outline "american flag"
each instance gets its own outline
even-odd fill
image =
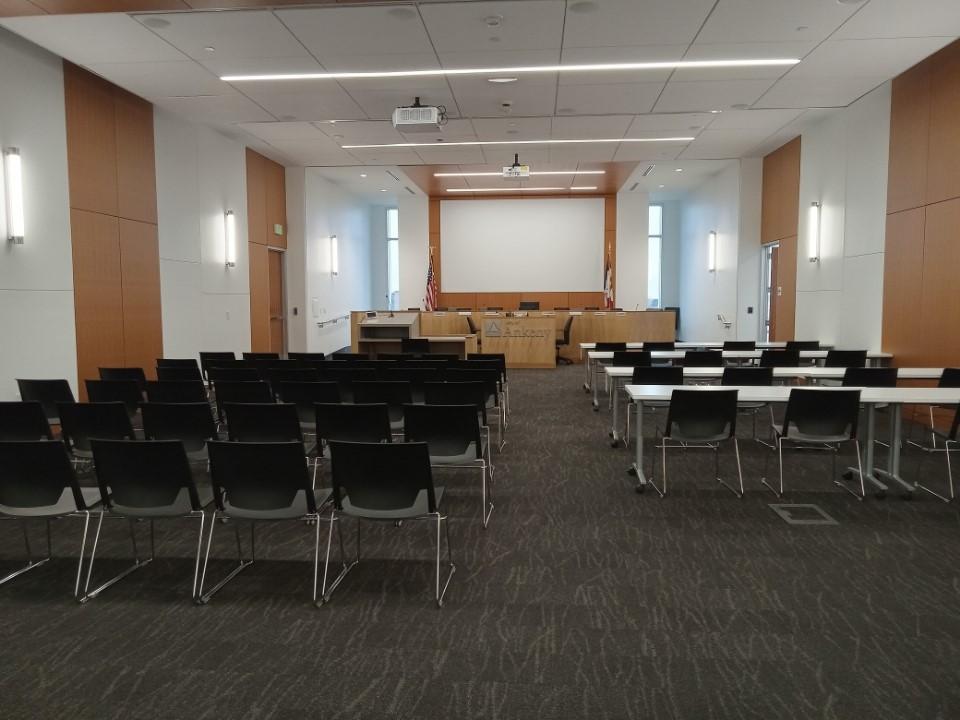
[[[426,295],[425,300],[426,310],[431,311],[436,309],[438,305],[438,291],[436,277],[434,271],[432,254],[429,259],[426,286]]]

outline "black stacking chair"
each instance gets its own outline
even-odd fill
[[[341,399],[339,385],[335,382],[298,382],[284,381],[279,384],[278,394],[280,402],[294,404],[296,407],[302,433],[312,435],[316,433],[316,424],[315,403],[339,403]]]
[[[793,388],[790,393],[782,425],[772,424],[779,466],[779,490],[769,483],[766,478],[769,455],[766,459],[762,482],[780,498],[784,493],[783,470],[783,457],[784,443],[788,443],[788,447],[810,448],[825,447],[839,451],[840,444],[851,441],[855,445],[861,492],[858,494],[836,479],[836,452],[831,452],[833,482],[837,485],[861,500],[866,495],[860,452],[860,445],[857,434],[860,403],[860,390],[809,389]]]
[[[392,361],[377,361],[381,364],[377,367],[379,377],[386,378],[387,372],[391,370],[412,369],[426,369],[438,372],[442,371],[450,365],[451,361],[444,359],[437,359],[430,355],[425,355],[396,362]]]
[[[470,315],[466,315],[465,318],[468,328],[469,335],[470,334],[476,335],[477,348],[480,349],[481,347],[481,334],[475,323]]]
[[[364,353],[340,352],[336,352],[326,357],[326,361],[345,361],[371,359],[368,353]]]
[[[215,422],[211,413],[209,405],[205,402],[185,403],[148,402],[141,405],[144,427],[144,435],[147,440],[177,440],[181,442],[189,460],[197,462],[206,462],[208,458],[206,442],[218,439]]]
[[[556,339],[555,343],[556,347],[556,364],[573,364],[573,361],[568,358],[561,357],[560,353],[561,349],[570,345],[571,339],[571,334],[572,326],[575,316],[572,315],[567,317],[563,327],[561,337]]]
[[[224,361],[235,361],[236,359],[234,352],[199,352],[201,370],[204,377],[208,377],[208,372],[210,367],[218,366],[219,362]]]
[[[484,369],[469,369],[451,368],[446,370],[443,375],[443,379],[448,382],[483,382],[486,393],[486,405],[488,411],[493,411],[492,417],[496,420],[498,428],[498,436],[497,449],[501,452],[505,444],[504,435],[507,426],[507,422],[500,384],[500,373],[499,369],[492,367]]]
[[[898,373],[897,368],[883,367],[847,367],[841,384],[846,387],[897,387]]]
[[[672,393],[664,431],[659,438],[662,462],[662,490],[654,481],[656,473],[656,453],[654,453],[654,467],[650,483],[662,498],[667,493],[667,450],[705,448],[714,451],[714,474],[717,481],[739,497],[743,496],[744,490],[738,443],[736,437],[737,389],[675,389]],[[732,442],[735,454],[739,489],[730,485],[721,478],[719,470],[719,446],[724,441]]]
[[[64,403],[59,406],[63,438],[76,461],[89,461],[92,457],[91,439],[132,440],[136,437],[124,404],[120,402],[105,402],[103,403]]]
[[[463,405],[467,404],[475,406],[482,426],[486,428],[488,442],[489,440],[489,427],[487,427],[487,386],[484,382],[476,381],[464,381],[460,382],[429,382],[424,384],[424,404],[439,405]]]
[[[760,367],[798,367],[800,363],[800,351],[794,350],[776,350],[762,350],[759,362]]]
[[[354,404],[370,404],[383,403],[387,404],[389,409],[391,430],[398,432],[402,432],[404,425],[404,407],[413,402],[412,387],[410,381],[379,381],[353,383]]]
[[[217,381],[214,386],[215,390],[217,414],[218,419],[221,424],[225,423],[224,405],[228,403],[271,403],[275,401],[272,392],[268,383],[260,381],[245,381],[241,382],[225,381]]]
[[[321,378],[320,371],[314,368],[302,367],[275,367],[267,368],[263,374],[266,381],[270,384],[271,388],[275,395],[279,394],[280,385],[285,382],[320,382]]]
[[[400,348],[402,353],[410,353],[421,354],[430,352],[430,344],[428,339],[422,338],[401,338]]]
[[[718,350],[704,350],[700,351],[692,350],[688,350],[681,361],[682,367],[721,367],[723,363],[722,351]]]
[[[357,368],[347,365],[337,367],[338,363],[329,363],[331,367],[324,367],[321,372],[322,381],[332,381],[338,383],[342,402],[353,402],[353,386],[355,382],[364,381],[377,381],[377,370],[370,368]]]
[[[447,362],[460,360],[458,355],[454,353],[439,353],[430,351],[432,352],[424,353],[414,358],[423,361],[430,361]]]
[[[416,356],[412,353],[377,353],[377,360],[386,362],[390,361],[393,362],[409,360],[413,360]]]
[[[85,586],[81,602],[94,598],[116,582],[155,560],[154,525],[156,519],[193,518],[200,520],[191,597],[197,599],[200,562],[206,516],[205,509],[212,503],[212,492],[207,488],[198,488],[194,481],[183,444],[176,440],[152,441],[95,440],[91,443],[102,505],[110,514],[128,519],[134,563],[119,574],[101,584],[93,590],[89,589],[103,518],[101,513],[92,547]],[[149,521],[150,552],[148,557],[141,559],[136,540],[136,525],[138,521]]]
[[[261,381],[261,376],[257,369],[250,367],[235,367],[227,368],[213,367],[208,370],[207,376],[210,383],[215,386],[217,383],[226,381],[233,382],[254,382]]]
[[[684,385],[683,367],[678,366],[635,366],[630,384],[637,385]],[[625,445],[629,448],[631,420],[631,408],[638,412],[636,403],[631,399],[626,406],[626,432],[624,436]],[[658,410],[669,406],[669,401],[646,401],[643,406],[653,413]]]
[[[752,351],[756,349],[756,341],[728,341],[723,342],[722,350],[729,351]]]
[[[510,398],[509,385],[507,371],[506,357],[504,353],[471,353],[467,355],[467,360],[496,360],[501,376],[500,385],[504,398],[505,413],[509,414],[510,410]]]
[[[0,441],[25,441],[30,440],[53,439],[52,431],[41,404],[37,402],[25,402],[9,401],[0,403]]]
[[[139,367],[116,367],[106,368],[102,367],[98,369],[100,380],[112,380],[116,381],[123,380],[131,380],[136,382],[141,392],[144,390],[146,379],[145,374],[143,369]]]
[[[255,526],[257,522],[313,521],[313,603],[318,601],[320,518],[319,509],[329,500],[329,491],[317,491],[312,487],[301,442],[276,442],[258,443],[217,441],[209,443],[211,478],[215,504],[209,525],[209,536],[196,601],[203,605],[240,572],[254,562]],[[203,591],[217,516],[250,522],[250,554],[245,559],[241,549],[240,522],[233,522],[240,561],[226,577],[207,591]],[[345,564],[341,577],[347,569]]]
[[[441,370],[445,377],[449,370],[445,369],[446,364],[441,367],[412,367],[405,364],[403,366],[384,370],[379,376],[385,381],[406,382],[410,385],[414,402],[423,402],[423,387],[426,382],[432,382],[441,379]]]
[[[348,404],[318,403],[315,406],[315,420],[318,442],[324,453],[323,457],[329,457],[328,448],[330,441],[341,441],[379,443],[392,441],[392,433],[390,425],[389,409],[386,403],[368,404]]]
[[[793,340],[789,341],[786,341],[785,349],[788,350],[805,351],[818,350],[820,349],[820,345],[819,341],[800,341]]]
[[[254,442],[258,443],[271,442],[304,441],[295,404],[261,403],[225,403],[224,407],[227,423],[229,440],[239,442]]]
[[[243,352],[242,356],[244,360],[252,361],[257,360],[280,360],[280,354],[272,352]]]
[[[73,595],[79,597],[80,581],[86,553],[86,546],[91,512],[99,512],[99,491],[95,488],[81,488],[78,482],[64,443],[58,440],[31,440],[22,441],[0,441],[0,517],[20,520],[28,561],[26,565],[0,578],[0,586],[43,565],[51,559],[50,520],[62,517],[80,517],[85,519]],[[28,530],[27,520],[42,519],[46,521],[47,552],[45,556],[37,559],[33,553]]]
[[[146,392],[148,402],[165,403],[207,403],[206,389],[202,381],[194,381],[147,381]]]
[[[208,379],[209,377],[209,370],[214,368],[229,369],[256,369],[254,361],[242,359],[226,359],[222,360],[213,361],[207,372]]]
[[[827,367],[865,367],[867,360],[867,350],[828,350],[824,364]]]
[[[950,428],[946,431],[935,428],[932,409],[931,412],[931,424],[928,431],[931,437],[931,443],[929,447],[914,442],[910,443],[923,451],[918,460],[918,464],[915,485],[945,502],[951,502],[955,497],[951,458],[952,453],[960,446],[960,438],[957,433],[960,429],[960,406],[957,406]],[[943,453],[946,459],[947,477],[947,496],[942,495],[920,481],[926,477],[922,474],[924,457],[936,453]],[[937,440],[941,440],[941,445],[937,446]],[[952,387],[944,385],[940,387]]]
[[[60,425],[59,406],[65,403],[75,403],[75,398],[67,380],[61,379],[17,379],[21,400],[27,402],[31,401],[40,403],[49,423],[53,425]]]
[[[183,369],[190,368],[201,369],[196,359],[192,358],[187,358],[183,359],[179,358],[158,358],[156,361],[156,367],[173,368],[179,368]]]
[[[492,496],[488,489],[488,470],[492,479],[491,447],[481,436],[476,404],[470,403],[453,405],[407,405],[404,409],[405,420],[404,435],[405,442],[425,442],[428,446],[431,467],[475,468],[480,470],[482,495],[481,516],[483,527],[487,527],[493,508]]]
[[[960,368],[944,368],[938,381],[937,387],[942,388],[960,388]],[[937,435],[933,433],[936,426],[933,412],[941,406],[928,405],[929,421],[929,425],[927,429],[931,436],[931,441],[930,450],[937,450]],[[923,450],[925,446],[910,439],[908,443]],[[916,408],[913,414],[915,420]]]
[[[85,381],[88,399],[92,403],[120,402],[124,405],[131,423],[135,426],[139,424],[139,407],[143,400],[143,387],[135,380],[89,380]]]
[[[721,386],[773,386],[773,367],[726,367],[721,378]],[[772,436],[767,443],[757,438],[757,417],[762,408],[769,407],[769,403],[761,402],[740,402],[738,404],[738,412],[752,415],[753,419],[752,439],[773,448]],[[774,420],[771,409],[771,425]]]
[[[613,357],[612,366],[617,367],[649,367],[651,364],[651,356],[648,351],[630,350],[628,351],[615,351]]]
[[[674,341],[645,341],[643,344],[643,350],[648,352],[661,351],[672,351],[676,349]]]
[[[427,443],[390,444],[334,442],[332,446],[333,499],[329,517],[332,524],[347,516],[358,519],[357,557],[328,588],[325,574],[323,588],[323,601],[327,602],[347,571],[359,561],[359,525],[361,521],[377,521],[395,524],[420,519],[429,520],[437,540],[434,599],[438,607],[442,607],[444,595],[455,570],[449,539],[449,522],[439,509],[443,498],[443,488],[434,486]],[[445,528],[449,573],[441,586],[440,538]],[[332,537],[332,525],[328,537],[326,558],[329,564]]]
[[[324,353],[312,352],[288,352],[287,354],[288,358],[292,360],[312,362],[324,361],[326,357]]]
[[[156,368],[157,380],[165,382],[197,382],[202,383],[203,379],[198,367],[171,367],[159,366]]]
[[[610,352],[627,351],[627,342],[596,342],[595,345],[594,350],[598,352]]]

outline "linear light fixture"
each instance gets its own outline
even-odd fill
[[[8,240],[15,244],[24,244],[24,232],[23,185],[21,156],[18,147],[7,147],[3,152],[4,186],[5,186],[7,235]]]
[[[226,210],[224,216],[224,231],[225,253],[225,267],[236,267],[236,225],[234,212],[231,210]]]
[[[331,276],[339,276],[339,261],[338,242],[338,238],[335,234],[330,236],[330,258]]]
[[[500,187],[476,188],[448,188],[445,192],[454,193],[496,192],[498,193],[519,192],[569,191],[589,191],[596,190],[598,186],[571,186],[569,187]]]
[[[366,149],[398,147],[402,148],[421,147],[432,147],[436,148],[462,146],[518,145],[561,144],[645,143],[657,143],[661,142],[684,143],[694,141],[694,137],[656,137],[654,138],[605,138],[583,139],[547,139],[525,140],[479,140],[475,141],[437,142],[371,144],[353,145],[342,145],[342,149]]]
[[[801,62],[796,58],[764,58],[760,59],[697,60],[619,63],[552,65],[473,68],[443,68],[391,71],[364,71],[230,75],[220,76],[221,80],[228,82],[306,80],[329,80],[450,76],[481,75],[509,75],[543,73],[598,72],[725,68],[791,66]]]
[[[808,240],[808,256],[810,262],[819,262],[820,258],[820,246],[821,204],[817,201],[812,202],[808,211],[808,226],[807,230]]]
[[[715,230],[711,230],[708,234],[708,271],[712,273],[717,271],[717,233]]]
[[[530,176],[567,175],[601,175],[605,174],[605,170],[563,170],[559,171],[530,171]],[[502,172],[440,172],[432,174],[435,177],[502,177]]]

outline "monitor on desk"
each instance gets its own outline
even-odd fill
[[[519,310],[540,310],[540,305],[539,301],[520,301],[519,306]]]

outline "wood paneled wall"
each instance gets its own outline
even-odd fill
[[[163,356],[152,105],[90,73],[64,61],[64,79],[78,366],[82,396],[84,392],[82,380],[97,378],[99,366],[140,366],[152,377],[156,358]]]
[[[795,328],[797,241],[798,230],[801,140],[798,136],[763,158],[761,226],[761,244],[778,242],[776,277],[779,290],[774,289],[772,313],[771,340],[780,341],[794,339]]]
[[[284,167],[248,148],[246,152],[247,216],[248,220],[248,254],[250,285],[251,351],[264,352],[277,351],[271,348],[271,323],[269,256],[268,247],[286,249],[286,221],[285,172]]]
[[[479,310],[488,307],[501,307],[505,309],[517,309],[521,300],[539,301],[541,309],[548,310],[559,307],[574,308],[597,307],[604,308],[604,292],[529,292],[521,290],[508,292],[480,293],[444,292],[441,271],[441,197],[430,197],[428,203],[428,224],[429,254],[433,260],[439,295],[439,306],[454,308],[461,307]],[[613,278],[616,279],[616,221],[617,215],[616,194],[604,195],[604,264],[609,254]],[[494,197],[458,198],[458,200],[476,200],[499,199],[522,200],[557,199],[553,196],[536,197],[509,195],[498,195]],[[616,287],[614,283],[614,303],[616,298]]]
[[[895,354],[899,366],[960,366],[960,295],[957,291],[957,272],[960,267],[960,133],[956,119],[960,113],[960,42],[955,42],[894,79],[892,87],[890,145],[884,278],[882,349]]]

